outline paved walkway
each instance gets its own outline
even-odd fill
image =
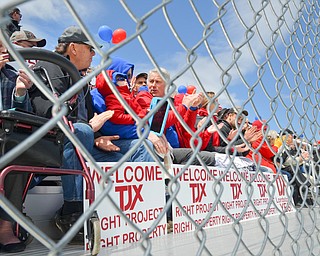
[[[320,255],[320,247],[318,238],[319,236],[319,231],[316,227],[320,228],[319,208],[315,208],[311,210],[305,208],[300,211],[288,214],[282,218],[283,223],[287,223],[288,230],[285,228],[286,224],[282,224],[279,216],[268,217],[267,219],[245,221],[241,223],[242,242],[238,237],[232,225],[228,225],[207,229],[206,230],[207,239],[205,245],[207,250],[199,251],[200,243],[192,232],[188,233],[172,234],[152,239],[152,243],[151,254],[160,256],[167,255],[187,256],[192,255],[235,255],[239,256],[250,255]],[[103,248],[98,255],[128,255],[132,256],[139,255],[146,255],[139,244],[130,244],[116,247],[117,248]],[[32,256],[41,255],[46,255],[50,252],[38,242],[34,241],[28,246],[26,251],[22,254],[0,254],[3,255],[28,255]],[[82,246],[69,245],[64,250],[63,255],[89,255],[91,254],[83,250]],[[278,247],[278,252],[275,251]]]

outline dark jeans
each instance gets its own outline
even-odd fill
[[[18,172],[20,173],[12,173],[8,174],[5,180],[5,195],[8,200],[21,212],[22,210],[22,206],[23,202],[22,197],[24,189],[25,188],[28,177],[28,173],[24,173]],[[9,214],[7,214],[1,207],[0,210],[0,219],[8,221],[13,221]]]

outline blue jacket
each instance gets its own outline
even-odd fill
[[[14,92],[18,75],[16,70],[11,66],[7,64],[0,70],[0,77],[1,95],[0,109],[18,108],[26,110],[31,112],[32,110],[31,105],[29,99],[28,93],[27,92],[26,97],[22,98],[22,101],[17,101],[16,97],[14,96]]]

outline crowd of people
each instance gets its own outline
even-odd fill
[[[270,128],[264,120],[256,120],[250,123],[247,117],[249,113],[241,107],[222,108],[219,104],[214,92],[204,92],[178,93],[170,97],[180,118],[170,109],[163,134],[160,136],[150,131],[146,143],[156,154],[150,154],[145,146],[139,142],[138,122],[148,114],[153,97],[165,97],[170,83],[170,74],[165,68],[155,69],[134,75],[134,64],[121,58],[114,57],[105,74],[101,73],[97,76],[95,85],[88,84],[78,93],[76,101],[68,102],[69,108],[68,119],[73,122],[76,137],[97,162],[114,162],[120,160],[132,147],[137,148],[126,161],[133,162],[152,162],[169,160],[176,164],[185,164],[215,166],[229,155],[235,155],[240,158],[246,158],[249,167],[254,171],[281,173],[287,177],[294,190],[294,203],[298,205],[304,203],[313,204],[302,199],[310,184],[307,178],[310,173],[308,162],[312,159],[318,163],[319,151],[311,152],[294,139],[294,132],[286,129],[278,133]],[[7,63],[7,51],[0,41],[1,55],[0,64],[1,70],[0,74],[2,109],[17,107],[34,113],[39,116],[51,118],[53,105],[35,85],[31,91],[32,82],[22,69],[17,71]],[[65,29],[57,41],[55,52],[69,59],[84,77],[90,66],[96,50],[79,27],[72,26]],[[83,212],[83,186],[82,176],[72,175],[62,175],[64,203],[55,216],[55,223],[63,232],[67,232]],[[12,20],[5,30],[12,43],[20,47],[42,47],[46,45],[46,40],[35,36],[32,32],[21,29],[19,24],[22,16],[18,7],[8,12]],[[0,208],[0,240],[1,250],[8,252],[17,252],[25,250],[25,246],[12,232],[12,219],[4,210]],[[55,91],[59,96],[68,90],[72,84],[65,77],[64,71],[57,65],[43,61],[33,61],[31,67],[45,69]],[[21,196],[26,180],[25,175],[13,174],[7,178],[5,185],[6,196],[21,212],[22,204]],[[77,170],[82,168],[71,141],[67,137],[64,142],[62,168]],[[116,88],[126,103],[136,115],[131,115],[111,90],[112,85]],[[200,143],[200,150],[197,156],[193,155],[194,150]],[[167,173],[166,185],[173,173]],[[79,239],[84,235],[79,231]],[[171,217],[168,212],[168,223]]]

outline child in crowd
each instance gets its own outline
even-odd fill
[[[96,87],[103,97],[104,97],[107,110],[113,110],[115,115],[109,120],[115,124],[133,124],[136,122],[131,115],[127,113],[127,112],[115,95],[114,95],[104,77],[102,74],[98,74],[96,81]],[[142,118],[146,115],[146,111],[141,108],[134,100],[129,90],[127,77],[122,73],[116,72],[112,70],[108,70],[107,73],[110,77],[121,95],[126,101],[128,104],[139,117]]]

